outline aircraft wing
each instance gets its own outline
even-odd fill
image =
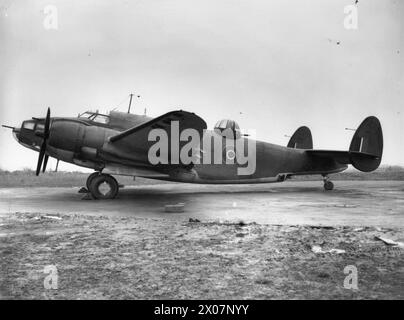
[[[149,141],[149,133],[154,129],[162,129],[167,133],[168,141],[171,144],[172,133],[173,135],[172,128],[174,126],[174,122],[178,122],[179,135],[186,129],[194,129],[199,133],[199,137],[203,137],[203,132],[207,127],[206,122],[196,114],[180,110],[176,111],[172,111],[120,133],[114,136],[110,137],[109,141],[115,149],[125,150],[128,152],[135,152],[138,154],[142,154],[146,156],[151,146],[157,142],[155,141]],[[180,151],[182,146],[188,142],[186,141],[180,141],[179,143]]]

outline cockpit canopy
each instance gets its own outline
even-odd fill
[[[240,132],[240,128],[238,124],[233,120],[228,119],[224,119],[217,122],[214,128],[215,131],[223,136],[227,138],[237,139],[241,136]]]
[[[87,119],[94,122],[104,124],[108,124],[110,121],[110,117],[106,115],[95,112],[87,111],[79,115],[79,118]]]

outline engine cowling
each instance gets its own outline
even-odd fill
[[[49,142],[48,142],[51,147],[61,150],[72,152],[79,157],[81,156],[85,158],[89,157],[93,158],[97,156],[96,152],[93,152],[102,148],[105,142],[105,137],[108,129],[95,126],[89,126],[79,121],[74,121],[63,119],[58,119],[53,121],[50,132]],[[89,150],[93,150],[90,153]]]

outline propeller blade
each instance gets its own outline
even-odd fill
[[[44,173],[46,170],[47,165],[49,157],[48,155],[45,155],[44,160],[42,172]]]
[[[36,172],[36,176],[38,176],[40,172],[42,165],[43,160],[45,155],[46,147],[46,141],[44,141],[41,146],[41,147],[38,159],[37,167]]]
[[[50,107],[48,107],[47,113],[45,121],[44,132],[45,138],[46,140],[49,136],[50,119]]]
[[[40,150],[39,155],[36,172],[36,176],[38,176],[41,170],[42,164],[43,163],[43,166],[42,171],[45,172],[49,156],[44,153],[46,153],[47,141],[48,137],[49,139],[50,119],[50,109],[48,106],[47,114],[45,120],[43,139],[43,141]],[[45,157],[45,161],[43,162],[43,161]]]

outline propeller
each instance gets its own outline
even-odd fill
[[[50,130],[50,109],[48,106],[47,114],[45,119],[44,132],[37,132],[36,134],[44,139],[40,148],[39,156],[37,166],[36,172],[36,176],[38,176],[41,170],[42,164],[43,164],[42,172],[45,172],[49,156],[46,153],[47,139],[49,138]]]

